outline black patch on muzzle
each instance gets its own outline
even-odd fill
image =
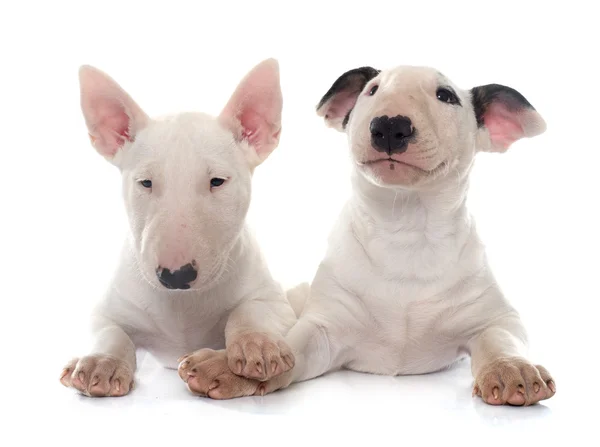
[[[173,272],[165,268],[158,268],[156,273],[159,280],[162,285],[169,289],[189,289],[190,285],[189,284],[197,278],[197,270],[190,262],[179,269]]]

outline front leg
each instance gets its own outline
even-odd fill
[[[353,352],[352,346],[356,346],[360,323],[354,318],[355,313],[348,306],[353,300],[344,299],[346,293],[336,287],[333,299],[324,294],[322,299],[311,297],[307,302],[303,315],[289,331],[284,340],[286,348],[290,349],[294,357],[294,367],[287,370],[266,380],[258,380],[224,372],[222,367],[207,368],[213,365],[221,365],[226,357],[219,351],[202,350],[183,358],[179,367],[180,376],[185,381],[192,392],[222,399],[234,398],[251,394],[262,395],[284,388],[293,383],[314,378],[332,370],[338,369],[351,359]],[[272,319],[271,306],[262,307],[252,305],[239,308],[237,313],[230,318],[226,329],[227,347],[231,346],[239,339],[250,333],[253,327],[260,327],[260,321],[273,323],[282,320]],[[228,361],[228,371],[239,371],[238,357],[233,356],[241,351],[236,347]],[[275,339],[279,345],[281,334],[286,332],[288,328],[284,327],[275,331]],[[214,363],[206,362],[210,355],[214,359]],[[291,314],[291,325],[296,319],[295,314]],[[242,366],[249,366],[247,360]],[[200,381],[195,377],[203,377]],[[224,391],[218,391],[222,386]]]
[[[121,327],[109,319],[101,316],[97,316],[92,319],[92,324],[94,335],[94,345],[89,354],[83,357],[73,359],[66,365],[61,374],[60,381],[64,386],[73,388],[85,395],[94,397],[115,396],[122,396],[127,394],[133,387],[134,372],[136,367],[135,346],[130,338]]]
[[[294,383],[309,380],[320,376],[330,371],[338,369],[344,364],[348,357],[350,351],[341,349],[342,344],[338,327],[319,318],[310,313],[300,318],[296,325],[292,327],[286,337],[286,341],[294,353],[295,359],[295,365],[292,370],[259,384],[256,394],[263,395],[285,388]]]
[[[330,347],[330,341],[325,328],[308,318],[302,318],[288,333],[286,341],[294,352],[295,358],[295,367],[265,381],[249,378],[233,373],[229,366],[228,355],[225,350],[202,349],[181,358],[178,370],[181,378],[187,385],[189,390],[195,394],[216,399],[226,399],[254,395],[264,395],[286,387],[292,383],[307,380],[321,375],[330,370],[334,365],[340,367],[342,356],[337,356],[334,361]]]
[[[549,373],[544,367],[532,364],[526,357],[526,338],[525,331],[519,317],[515,315],[495,322],[470,340],[468,347],[471,353],[472,365],[472,372],[475,380],[473,394],[481,397],[486,403],[494,405],[508,404],[522,406],[527,406],[552,397],[556,391],[555,383]]]
[[[229,315],[225,330],[226,350],[202,349],[181,358],[178,370],[181,378],[187,385],[189,390],[195,394],[218,399],[225,399],[250,395],[262,392],[258,388],[259,384],[277,376],[282,376],[294,367],[294,355],[283,338],[296,319],[296,315],[282,291],[277,289],[262,290],[259,298],[253,296],[243,300]]]
[[[225,329],[226,349],[229,368],[237,375],[256,380],[265,381],[288,371],[294,367],[295,360],[293,353],[284,339],[285,334],[295,322],[296,318],[294,312],[282,293],[274,293],[269,297],[244,301],[231,313]]]

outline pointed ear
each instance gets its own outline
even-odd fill
[[[379,74],[380,70],[366,66],[351,70],[345,73],[338,78],[322,98],[317,106],[317,114],[325,119],[326,125],[334,128],[339,131],[344,131],[345,128],[358,97],[368,82]]]
[[[504,152],[516,141],[525,137],[532,137],[542,134],[546,129],[546,123],[541,116],[522,94],[512,88],[496,84],[475,87],[471,91],[471,98],[478,127],[489,135],[489,140],[482,144],[482,151]]]
[[[149,118],[122,88],[109,76],[96,68],[86,65],[81,67],[79,71],[81,106],[92,144],[96,150],[108,160],[112,160],[117,153],[127,141],[134,141],[137,132],[147,125]]]
[[[282,102],[283,102],[280,84],[279,65],[275,59],[266,59],[256,66],[243,78],[219,116],[220,120],[233,131],[235,136],[241,141],[245,140],[254,151],[252,158],[254,166],[262,163],[278,145],[281,131]]]

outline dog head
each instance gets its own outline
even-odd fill
[[[203,289],[216,282],[225,270],[231,252],[242,230],[250,201],[252,175],[254,168],[268,157],[278,144],[281,127],[282,97],[280,88],[278,63],[270,58],[256,66],[241,82],[218,117],[197,113],[184,113],[159,119],[151,119],[114,80],[96,68],[84,65],[80,71],[81,106],[93,147],[121,171],[124,200],[140,268],[145,278],[153,285],[170,289]]]
[[[466,91],[459,88],[440,72],[427,67],[401,66],[384,72],[370,67],[362,67],[347,72],[337,79],[318,104],[317,113],[324,118],[327,125],[347,134],[352,157],[359,171],[378,186],[419,189],[441,181],[450,176],[464,175],[469,169],[477,151],[505,151],[518,139],[539,135],[545,131],[546,123],[522,94],[511,88],[497,84],[480,86]]]

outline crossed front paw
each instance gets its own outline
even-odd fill
[[[260,381],[267,381],[288,371],[294,367],[295,361],[294,355],[288,345],[281,339],[277,340],[267,334],[256,332],[236,336],[228,345],[227,349],[228,363],[230,368],[235,374]]]
[[[534,365],[525,359],[516,357],[498,359],[484,366],[476,376],[472,395],[478,395],[487,403],[493,405],[500,405],[507,404],[521,406],[527,406],[552,397],[556,391],[556,385],[548,371],[540,365]]]
[[[123,361],[107,355],[101,354],[72,359],[61,372],[60,381],[64,386],[76,389],[84,395],[92,397],[123,396],[129,393],[134,384],[134,374],[130,367]]]
[[[228,366],[227,354],[224,350],[218,351],[210,349],[202,349],[179,359],[178,374],[187,385],[189,390],[196,395],[208,397],[215,399],[230,399],[239,397],[255,395],[259,389],[260,381],[239,376],[233,373]]]

